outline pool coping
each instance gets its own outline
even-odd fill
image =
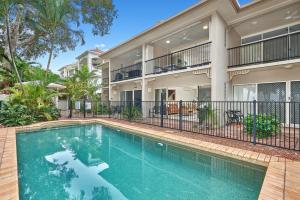
[[[110,127],[119,129],[141,135],[161,140],[186,147],[235,159],[266,167],[267,167],[266,175],[258,199],[286,199],[300,199],[300,173],[299,175],[300,162],[294,161],[281,157],[269,155],[213,143],[185,137],[166,132],[148,129],[113,121],[106,119],[89,119],[85,120],[81,119],[72,120],[62,120],[38,123],[26,126],[7,128],[0,128],[0,199],[19,199],[18,176],[17,161],[16,138],[16,133],[20,132],[33,131],[45,128],[51,128],[60,126],[98,123]],[[3,148],[3,153],[1,157],[1,142],[4,141]]]

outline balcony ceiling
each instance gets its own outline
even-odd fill
[[[209,25],[208,21],[206,22],[199,23],[186,29],[179,31],[175,33],[162,38],[153,42],[153,44],[169,49],[174,49],[174,48],[183,46],[187,44],[190,44],[205,40],[207,40],[209,36],[209,30],[208,25]]]
[[[117,57],[117,58],[125,63],[132,63],[138,60],[141,60],[142,58],[142,47],[140,47],[135,49],[134,49],[123,54]]]
[[[298,22],[300,23],[300,3],[297,3],[277,10],[273,12],[267,13],[268,14],[257,16],[259,17],[252,18],[242,23],[240,23],[236,25],[234,25],[234,29],[241,35],[239,36],[244,36],[252,34],[259,32],[262,32],[269,29],[273,29],[275,27],[284,26],[291,23]]]

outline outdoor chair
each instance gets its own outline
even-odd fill
[[[225,111],[225,113],[227,117],[227,122],[226,124],[228,125],[234,123],[236,123],[241,124],[243,121],[243,113],[242,115],[241,111],[237,110],[227,110],[229,111]]]
[[[115,81],[118,81],[123,79],[123,75],[121,73],[117,73],[115,76]]]
[[[138,69],[134,70],[132,70],[128,72],[128,78],[140,77],[142,75],[142,71]]]
[[[168,107],[168,114],[171,114],[169,115],[174,114],[179,114],[179,109],[177,104],[175,103],[171,103],[173,104],[169,104]]]

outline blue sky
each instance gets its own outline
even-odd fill
[[[91,27],[88,25],[82,25],[80,28],[84,31],[85,35],[85,39],[86,43],[82,46],[78,46],[74,51],[69,51],[64,53],[60,53],[51,63],[51,69],[55,72],[64,65],[69,64],[75,61],[75,57],[86,50],[91,49],[97,47],[103,50],[106,50],[115,46],[122,42],[152,26],[156,23],[173,15],[174,15],[198,2],[200,0],[126,0],[128,1],[120,0],[114,0],[114,2],[118,11],[118,16],[115,20],[109,34],[103,37],[98,36],[94,36],[91,32]],[[44,66],[46,66],[48,56],[40,58],[36,61],[40,63]],[[249,2],[252,0],[239,0],[240,4],[244,4]]]

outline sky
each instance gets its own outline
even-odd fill
[[[118,12],[118,17],[114,21],[109,33],[103,37],[99,36],[95,36],[92,34],[90,25],[81,25],[80,27],[84,32],[85,40],[86,44],[82,46],[78,45],[74,51],[68,51],[60,54],[52,60],[51,66],[51,70],[57,73],[57,70],[63,66],[75,62],[75,58],[83,52],[89,49],[92,49],[97,47],[102,50],[107,50],[149,28],[160,21],[168,18],[176,14],[200,1],[198,0],[125,0],[113,0],[114,3]],[[38,58],[37,62],[42,63],[42,66],[46,66],[48,56]],[[239,0],[239,3],[242,5],[250,2],[252,0]]]

